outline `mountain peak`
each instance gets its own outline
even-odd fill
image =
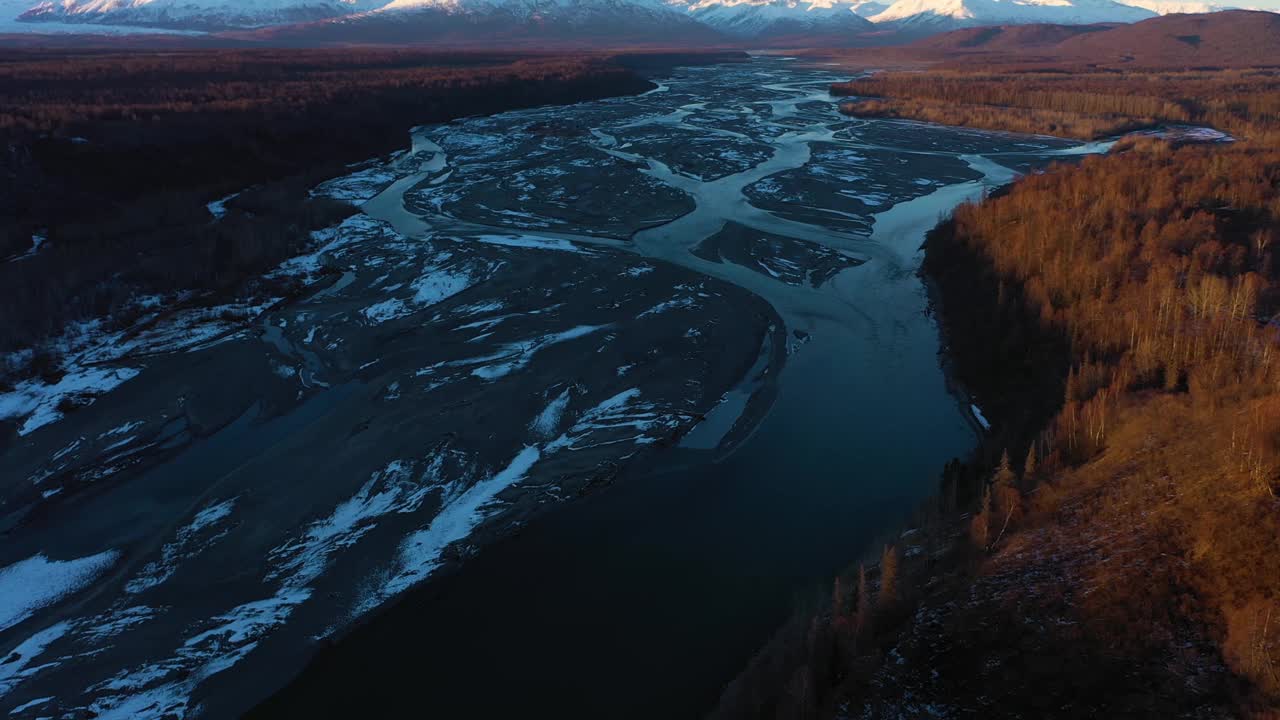
[[[987,25],[1044,23],[1053,24],[1087,24],[1117,22],[1134,22],[1154,17],[1155,13],[1149,10],[1109,0],[898,0],[882,12],[869,18],[875,23],[905,26],[937,26],[942,28]]]
[[[748,41],[787,46],[849,44],[852,37],[881,30],[880,36],[933,33],[967,27],[1039,24],[1070,25],[1132,23],[1167,14],[1221,9],[1196,0],[323,0],[0,0],[0,13],[8,8],[6,20],[83,24],[87,27],[123,26],[188,31],[232,31],[259,39],[294,38],[293,42],[441,43],[474,46],[549,42],[569,46],[615,46],[633,44],[718,44]]]
[[[841,0],[696,0],[690,5],[681,0],[673,0],[672,7],[677,7],[698,20],[726,34],[741,37],[763,37],[800,34],[833,34],[863,31],[873,28],[872,24],[856,12],[857,3]]]

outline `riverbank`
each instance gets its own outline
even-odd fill
[[[930,668],[973,666],[999,652],[1028,658],[1018,673],[1003,672],[1000,707],[1053,705],[1052,674],[1066,671],[1074,688],[1059,691],[1079,698],[1079,687],[1094,687],[1089,713],[1215,713],[1264,718],[1277,707],[1276,687],[1266,670],[1280,646],[1263,623],[1278,574],[1252,550],[1275,542],[1275,491],[1269,480],[1275,427],[1261,418],[1228,440],[1225,415],[1246,407],[1261,413],[1273,403],[1267,358],[1274,339],[1258,322],[1272,315],[1275,277],[1262,247],[1252,247],[1241,263],[1258,285],[1227,268],[1190,265],[1188,283],[1221,283],[1247,295],[1233,313],[1228,303],[1162,313],[1138,307],[1137,296],[1168,295],[1175,284],[1161,267],[1174,260],[1151,244],[1190,207],[1204,207],[1204,193],[1233,192],[1241,208],[1274,204],[1275,186],[1254,186],[1254,171],[1275,153],[1255,146],[1239,148],[1144,148],[1015,186],[1009,195],[963,213],[939,231],[935,247],[978,254],[1002,280],[1001,286],[961,295],[963,306],[948,314],[981,336],[983,295],[1004,305],[984,312],[1002,318],[1002,334],[1034,349],[1036,335],[1061,332],[1071,337],[1070,369],[1022,389],[999,378],[1018,377],[1023,355],[999,358],[994,335],[959,350],[977,360],[966,377],[1030,404],[1057,398],[1062,407],[1042,423],[1014,422],[1011,429],[1032,434],[1016,487],[1022,497],[1010,524],[979,504],[974,529],[991,514],[989,550],[967,587],[969,596],[946,620],[959,626],[1002,626],[1005,608],[1018,601],[1022,634],[950,639],[976,656],[934,651],[927,657]],[[1064,277],[1059,263],[1071,244],[1112,243],[1119,237],[1150,263],[1145,277],[1120,274],[1098,299],[1088,277],[1107,273],[1114,249],[1083,272],[1080,262]],[[1275,216],[1201,215],[1201,248],[1240,248],[1254,232],[1272,232]],[[1032,216],[1052,227],[1092,203],[1091,227],[1067,240],[1059,231],[1041,231],[1038,257],[1027,255],[1023,233],[1009,230],[1011,219]],[[1220,326],[1232,338],[1181,353],[1157,347],[1209,329]],[[1118,187],[1136,177],[1175,184],[1171,205]],[[908,630],[902,644],[921,651],[926,627]],[[1072,299],[1051,311],[1045,293],[1070,292]],[[1231,551],[1206,546],[1206,532]],[[1117,326],[1143,327],[1125,339]],[[1073,655],[1070,672],[1054,663]],[[1017,459],[1021,447],[1010,441],[1010,454]],[[1230,169],[1202,172],[1209,164]]]
[[[881,72],[831,86],[832,95],[854,98],[842,104],[841,111],[856,117],[911,120],[991,130],[1052,135],[1083,140],[1097,140],[1164,126],[1202,126],[1262,142],[1275,130],[1267,120],[1280,84],[1272,72],[1210,69],[1191,71],[1137,69],[1104,71],[1069,71],[1065,68],[1041,67],[1036,71],[965,66],[922,70]],[[1223,141],[1222,135],[1185,136],[1178,139],[1184,143]]]
[[[260,275],[305,247],[310,233],[342,218],[343,205],[308,194],[319,183],[351,173],[351,165],[401,150],[412,126],[519,108],[639,94],[655,87],[643,74],[668,72],[674,65],[742,61],[743,53],[581,53],[566,55],[473,52],[451,55],[411,50],[372,49],[359,52],[316,50],[5,52],[4,131],[4,222],[0,227],[0,258],[23,258],[21,263],[0,262],[0,300],[15,310],[0,318],[0,353],[38,351],[40,363],[0,362],[0,386],[57,369],[57,336],[73,323],[107,317],[124,326],[139,316],[139,299],[189,307],[215,306],[232,298],[288,292],[291,288],[265,287]],[[111,101],[87,106],[80,101],[87,92],[110,93]]]
[[[128,331],[86,326],[70,370],[52,387],[75,390],[79,408],[49,398],[44,380],[20,383],[4,396],[4,410],[17,412],[0,477],[0,581],[15,602],[0,621],[0,708],[20,718],[55,712],[134,718],[201,712],[232,717],[274,690],[317,646],[430,575],[444,574],[549,508],[606,487],[628,463],[675,444],[752,366],[778,320],[769,307],[739,289],[666,263],[645,261],[609,242],[582,245],[520,229],[527,216],[502,215],[516,225],[448,227],[435,215],[403,229],[375,215],[404,204],[403,192],[493,185],[476,177],[493,149],[510,149],[528,165],[495,169],[508,181],[551,185],[525,208],[550,214],[560,202],[605,225],[627,204],[578,204],[555,179],[582,172],[589,152],[566,155],[564,134],[535,131],[576,108],[548,107],[503,116],[515,123],[505,144],[474,143],[487,117],[420,129],[408,151],[367,163],[306,192],[318,200],[356,204],[401,192],[308,236],[305,252],[270,268],[265,278],[300,290],[262,303],[229,302],[206,311],[149,306],[147,319]],[[642,180],[627,181],[637,204],[625,220],[640,227],[678,215],[680,206],[641,197]],[[42,581],[41,568],[78,568],[66,584]],[[596,112],[630,112],[631,97],[597,105]],[[602,172],[631,170],[619,162]]]
[[[916,268],[921,235],[946,211],[1025,170],[1096,149],[1068,141],[847,118],[829,97],[830,70],[756,58],[749,63],[676,70],[649,93],[566,106],[547,106],[414,128],[410,150],[309,189],[315,197],[362,204],[363,212],[314,235],[312,251],[271,271],[298,280],[308,291],[213,339],[187,329],[102,343],[116,355],[85,357],[121,381],[90,405],[19,433],[20,460],[2,477],[12,531],[0,554],[4,567],[85,566],[82,584],[56,597],[38,593],[1,642],[20,653],[1,701],[23,719],[53,712],[147,717],[199,712],[227,716],[270,693],[322,646],[334,646],[265,707],[275,714],[395,715],[432,709],[446,715],[544,714],[645,717],[701,713],[786,616],[795,598],[840,569],[935,492],[937,469],[976,442],[970,407],[951,395],[937,361],[939,339]]]
[[[938,500],[882,553],[837,579],[830,593],[781,632],[722,698],[721,717],[964,717],[1226,716],[1270,717],[1278,703],[1270,668],[1280,654],[1280,639],[1268,625],[1280,569],[1258,553],[1276,543],[1276,518],[1273,336],[1262,324],[1275,313],[1276,278],[1265,239],[1275,232],[1275,181],[1267,178],[1276,152],[1259,143],[1178,149],[1149,141],[1112,156],[1022,179],[999,195],[960,210],[930,235],[924,266],[937,285],[951,368],[977,397],[993,429],[970,463],[949,465]],[[1230,211],[1208,200],[1222,192],[1236,198]],[[1213,286],[1213,300],[1182,302]],[[1239,258],[1233,267],[1212,262],[1223,253]]]
[[[786,616],[796,599],[914,511],[936,488],[936,472],[948,458],[967,453],[976,439],[968,406],[949,393],[937,362],[938,336],[917,274],[920,242],[939,214],[1010,179],[1014,172],[984,156],[1009,154],[1010,162],[1033,165],[1078,149],[1073,143],[921,127],[905,137],[897,124],[861,123],[840,117],[825,90],[830,74],[762,60],[737,72],[684,73],[648,99],[661,105],[637,117],[595,125],[583,117],[572,123],[607,156],[643,168],[646,176],[684,191],[697,206],[671,222],[637,230],[623,247],[715,277],[764,298],[780,316],[771,355],[787,354],[754,389],[744,415],[733,411],[707,444],[698,439],[700,424],[675,448],[630,465],[608,490],[553,511],[472,559],[456,573],[405,595],[399,603],[326,648],[290,686],[255,711],[256,716],[433,713],[448,715],[556,714],[568,717],[643,717],[700,715],[712,709],[722,688]],[[572,242],[602,245],[616,240],[558,229],[560,208],[521,208]],[[428,190],[408,204],[419,212],[459,201]],[[487,207],[502,190],[479,189]],[[578,162],[568,147],[558,160]],[[857,189],[840,184],[858,176]]]

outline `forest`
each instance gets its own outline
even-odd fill
[[[119,323],[129,300],[140,295],[181,296],[189,303],[216,303],[219,296],[252,291],[260,273],[299,250],[311,230],[333,223],[355,208],[307,195],[318,182],[342,173],[349,164],[405,147],[411,126],[507,109],[636,93],[653,87],[640,73],[676,64],[734,60],[726,53],[543,54],[449,53],[389,49],[347,50],[5,51],[0,63],[0,261],[26,254],[41,237],[40,251],[0,266],[0,354],[39,346],[75,320],[106,316]],[[221,220],[209,215],[207,202],[241,192]],[[33,368],[0,368],[0,383]]]
[[[886,540],[798,612],[723,695],[718,717],[1171,717],[1276,717],[1280,710],[1280,369],[1277,364],[1280,300],[1275,244],[1280,235],[1280,146],[1269,74],[1189,75],[1185,88],[1163,76],[1120,76],[1103,88],[1086,79],[972,77],[923,74],[852,83],[855,93],[917,94],[947,112],[947,103],[1105,116],[1121,122],[1216,119],[1239,138],[1232,144],[1181,146],[1155,139],[1125,140],[1108,155],[1053,167],[960,209],[929,234],[923,272],[931,284],[952,380],[979,404],[992,425],[974,456],[944,468],[939,492],[904,532]],[[1024,130],[1073,134],[1046,115],[1032,115]]]
[[[1070,72],[1021,71],[1015,68],[998,71],[963,69],[881,73],[831,86],[832,94],[856,98],[842,105],[842,111],[854,116],[905,119],[1012,132],[1039,133],[1091,140],[1167,123],[1204,125],[1273,146],[1280,143],[1273,119],[1280,114],[1280,72],[1272,69],[1183,71]]]

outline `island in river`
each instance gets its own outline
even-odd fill
[[[841,74],[775,57],[749,63],[678,70],[645,95],[503,113],[414,129],[409,150],[367,163],[311,192],[360,204],[362,212],[315,234],[313,249],[271,271],[307,282],[307,293],[278,302],[163,315],[141,330],[110,332],[91,323],[64,339],[76,360],[54,389],[19,386],[3,400],[22,409],[21,428],[0,472],[6,542],[0,553],[0,584],[20,589],[0,615],[0,707],[19,719],[76,712],[101,717],[235,716],[280,689],[322,645],[334,644],[260,714],[382,715],[410,709],[489,716],[505,711],[616,716],[684,715],[704,711],[810,583],[826,577],[930,494],[943,462],[970,449],[979,426],[967,402],[950,392],[937,360],[939,341],[916,270],[922,235],[943,213],[1028,168],[1106,146],[842,116],[826,89]],[[92,404],[64,414],[57,389],[92,390]]]

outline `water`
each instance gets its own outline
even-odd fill
[[[1080,150],[1071,142],[841,117],[824,91],[827,83],[845,77],[767,59],[743,65],[681,71],[654,92],[637,98],[499,116],[443,128],[424,128],[440,157],[449,152],[450,182],[471,177],[469,190],[446,198],[430,184],[443,165],[393,187],[402,203],[381,196],[373,211],[402,228],[459,233],[492,232],[492,211],[507,196],[488,183],[507,173],[530,120],[570,122],[579,134],[545,162],[570,167],[578,157],[601,153],[630,163],[655,183],[635,191],[604,176],[596,181],[613,189],[624,214],[650,211],[643,194],[671,187],[693,200],[694,208],[671,222],[595,232],[555,219],[528,232],[637,253],[729,282],[765,299],[778,314],[781,369],[761,383],[761,361],[682,447],[625,472],[612,487],[542,516],[518,535],[486,549],[455,574],[422,587],[326,652],[262,715],[306,709],[323,715],[412,713],[448,717],[694,717],[711,710],[720,691],[783,620],[794,602],[864,553],[874,539],[895,528],[934,490],[943,463],[973,447],[976,426],[966,403],[950,394],[938,364],[939,340],[917,271],[922,234],[955,205],[1012,179],[1015,172]],[[561,210],[535,187],[517,207],[533,218],[560,218]],[[510,144],[495,155],[483,142],[449,143],[459,132]],[[577,170],[549,182],[572,184]]]
[[[109,330],[71,355],[137,372],[81,409],[15,441],[0,460],[0,591],[23,614],[0,634],[0,714],[22,720],[45,716],[118,718],[233,717],[275,692],[322,646],[338,641],[264,716],[529,716],[686,717],[704,713],[794,603],[902,522],[934,488],[942,463],[972,446],[977,428],[966,400],[950,395],[938,366],[938,339],[916,271],[922,234],[951,208],[1026,169],[1104,147],[840,116],[825,86],[843,75],[760,58],[744,64],[681,70],[646,95],[514,112],[414,129],[408,150],[314,189],[362,204],[363,212],[320,234],[319,248],[273,271],[310,288],[295,299],[168,313],[137,333]],[[93,558],[94,572],[5,585],[5,567],[80,567]]]

